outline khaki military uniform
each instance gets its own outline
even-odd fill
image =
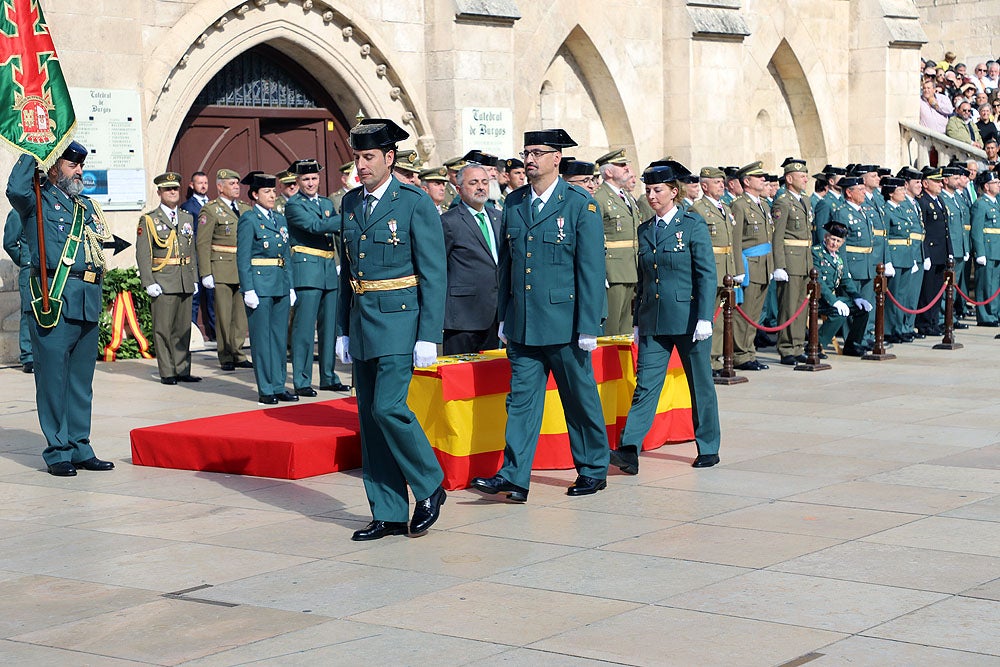
[[[789,280],[776,283],[778,303],[778,323],[784,323],[790,318],[806,298],[809,271],[812,267],[812,212],[809,200],[786,191],[775,198],[772,214],[774,229],[773,257],[775,269],[785,269]],[[804,310],[792,324],[778,333],[777,350],[782,357],[803,355],[807,317]]]
[[[739,241],[736,235],[736,223],[730,208],[722,202],[715,202],[705,195],[692,204],[691,211],[701,216],[707,224],[713,247],[717,281],[714,313],[722,303],[723,283],[725,275],[735,276],[742,272],[742,259]],[[724,318],[720,315],[714,318],[711,352],[713,370],[718,370],[722,368]]]
[[[247,335],[248,327],[246,314],[239,291],[239,278],[236,259],[237,228],[238,216],[221,197],[208,202],[201,210],[198,221],[197,247],[198,267],[202,278],[212,274],[215,284],[215,290],[218,357],[220,364],[237,363],[247,360],[241,349]],[[236,205],[241,215],[251,208],[246,204],[240,201]]]
[[[603,221],[605,244],[605,261],[608,286],[607,290],[608,312],[604,327],[605,335],[619,335],[632,333],[632,306],[637,279],[637,227],[642,223],[637,202],[626,190],[623,198],[615,188],[605,181],[596,190],[594,197],[600,207]]]
[[[743,270],[739,273],[744,273],[742,310],[755,322],[759,322],[767,290],[774,267],[774,262],[771,250],[774,226],[769,207],[762,198],[756,203],[745,193],[735,199],[732,205],[732,212],[736,222],[737,236],[740,240]],[[738,315],[734,320],[734,364],[738,365],[756,360],[756,350],[754,344],[756,329]]]

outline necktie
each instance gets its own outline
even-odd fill
[[[475,214],[479,224],[480,229],[485,239],[491,254],[495,256],[494,244],[492,230],[486,220],[485,212],[481,211]]]
[[[366,196],[365,217],[365,222],[367,222],[375,206],[377,201],[374,195],[370,194]]]
[[[236,202],[234,200],[231,204],[231,207],[235,215],[238,217],[240,216],[240,213]]]
[[[628,198],[624,191],[619,191],[619,195],[624,202],[626,207],[631,214],[632,208],[631,204]]]
[[[322,207],[321,207],[319,198],[317,197],[316,197],[311,200],[317,207],[319,209],[322,211]]]
[[[543,204],[543,202],[540,197],[535,200],[531,207],[532,213],[532,221],[536,220],[540,214]]]

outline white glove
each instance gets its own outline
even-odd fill
[[[296,302],[297,298],[297,297],[296,293],[294,289],[290,289],[289,295],[290,305],[290,306],[294,306]]]
[[[789,277],[785,269],[775,269],[772,275],[773,279],[777,282],[785,282],[789,281]]]
[[[198,283],[197,282],[194,284],[194,288],[193,295],[197,295],[199,292],[200,291]]]
[[[498,329],[498,338],[506,345],[508,341],[504,333],[504,321],[500,321]]]
[[[260,301],[258,296],[254,290],[251,290],[244,293],[243,298],[244,302],[246,306],[252,309],[256,309],[259,305]]]
[[[963,257],[963,261],[968,261],[969,257],[970,257],[969,253],[965,253]]]
[[[436,344],[431,342],[417,340],[413,352],[414,367],[427,367],[433,364],[437,361],[437,353]]]
[[[639,330],[638,326],[634,326],[636,327],[633,327],[633,341],[637,343],[638,343],[639,334]]]
[[[713,326],[711,322],[707,320],[697,320],[695,329],[692,340],[695,342],[705,340],[711,337],[713,330]]]
[[[745,278],[745,274],[739,274],[735,276],[733,276],[734,284],[738,286],[739,285],[743,282]]]
[[[838,300],[834,302],[833,306],[837,310],[838,314],[845,317],[849,315],[850,311],[849,307],[843,301]]]
[[[214,277],[210,274],[202,278],[202,284],[205,288],[210,289],[215,289]]]
[[[606,278],[605,283],[605,288],[608,289],[610,288],[610,284],[608,280]]]
[[[913,265],[909,272],[913,273],[916,273],[920,268],[919,264],[915,259]]]
[[[985,266],[986,264],[986,257],[984,256],[978,256],[975,261],[977,265]]]
[[[335,350],[336,354],[343,364],[350,364],[353,362],[349,352],[349,336],[340,336],[336,338]]]
[[[585,352],[591,352],[597,349],[597,340],[596,336],[591,335],[579,334],[578,341],[578,347]]]
[[[150,297],[155,298],[159,296],[163,293],[161,286],[157,283],[153,283],[146,288],[146,292]]]
[[[891,262],[887,262],[884,266],[884,275],[887,277],[892,277],[896,275],[895,268]]]
[[[859,297],[853,300],[856,306],[865,312],[870,312],[873,307],[871,303],[864,299]]]
[[[923,264],[923,269],[928,272],[931,268],[931,259],[928,257],[924,259]]]

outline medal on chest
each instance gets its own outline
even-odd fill
[[[391,235],[389,243],[395,246],[399,244],[400,240],[397,235],[397,221],[393,219],[388,222],[388,227],[390,231]]]
[[[559,217],[557,220],[557,225],[558,229],[557,240],[560,241],[564,240],[565,236],[564,227],[565,222],[563,217]]]
[[[678,252],[683,251],[685,245],[683,239],[683,231],[678,231],[675,233],[676,243],[674,249],[673,247],[674,252]]]

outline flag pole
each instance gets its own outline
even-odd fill
[[[36,167],[33,171],[33,182],[36,204],[37,242],[38,242],[40,266],[39,279],[42,303],[42,312],[47,313],[51,312],[51,306],[49,298],[49,292],[47,271],[46,250],[44,231],[44,224],[42,212],[42,200],[41,196],[39,171]]]

